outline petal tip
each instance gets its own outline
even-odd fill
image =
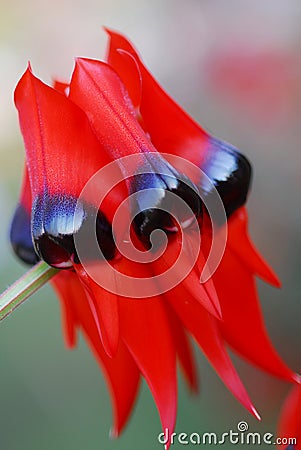
[[[282,286],[282,284],[279,278],[274,274],[273,282],[272,285],[276,288],[280,289]]]
[[[292,376],[292,380],[297,384],[301,384],[301,375],[297,373],[294,373]]]
[[[260,415],[254,406],[251,407],[251,412],[254,417],[259,421],[261,421],[261,417]]]
[[[114,440],[118,438],[119,436],[119,431],[116,426],[112,426],[109,432],[109,438],[112,440]]]
[[[105,26],[102,26],[103,30],[111,37],[117,34],[118,34],[118,33],[109,27]]]

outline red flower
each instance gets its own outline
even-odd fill
[[[249,163],[235,148],[212,137],[197,125],[160,87],[145,67],[129,42],[119,34],[109,31],[110,41],[107,63],[86,59],[78,59],[69,85],[57,84],[52,88],[39,81],[28,68],[16,88],[15,99],[26,150],[26,160],[29,177],[25,176],[20,204],[14,217],[11,234],[14,248],[23,259],[32,264],[38,256],[54,267],[65,269],[56,275],[52,282],[61,300],[66,340],[68,347],[76,346],[76,330],[81,330],[107,377],[114,404],[114,435],[118,434],[124,425],[136,399],[140,376],[145,378],[155,398],[163,426],[172,431],[175,423],[177,398],[176,363],[177,358],[192,390],[197,390],[197,378],[189,336],[195,339],[227,386],[251,413],[257,414],[235,370],[226,350],[227,343],[249,361],[283,379],[294,380],[295,376],[278,357],[266,334],[257,296],[255,275],[279,287],[278,280],[250,242],[247,231],[247,214],[244,206],[250,182],[251,170]],[[207,209],[217,190],[227,213],[216,226],[218,237],[228,230],[228,239],[223,257],[216,271],[201,284],[200,275],[205,267],[215,235]],[[132,216],[134,217],[130,235],[138,250],[148,250],[152,243],[152,232],[157,228],[167,232],[168,240],[165,252],[159,256],[155,251],[145,252],[153,258],[147,264],[123,255],[118,245],[124,241],[124,234]],[[78,253],[77,238],[91,216],[96,224],[96,242],[101,248],[103,259],[97,262],[95,274],[102,278],[99,284],[91,277],[89,261],[82,261]],[[97,200],[94,190],[82,191],[85,185],[98,170],[103,168],[101,182],[97,184]],[[131,194],[130,206],[124,202],[122,218],[112,230],[112,222],[119,206]],[[168,201],[169,196],[175,196],[188,205],[188,210]],[[182,260],[169,278],[164,274],[174,265],[180,253]],[[136,155],[134,164],[128,168],[127,155]],[[201,169],[203,174],[183,162],[183,158]],[[122,180],[110,191],[114,178]],[[98,210],[99,195],[105,198]],[[120,278],[117,272],[127,276],[127,282]],[[199,241],[198,225],[201,229],[201,245]],[[30,234],[35,245],[30,248]],[[107,282],[111,289],[103,289]]]
[[[278,429],[278,435],[281,440],[282,444],[278,448],[282,450],[297,450],[300,448],[301,436],[301,392],[300,385],[298,385],[293,387],[286,400],[281,413],[280,421]]]

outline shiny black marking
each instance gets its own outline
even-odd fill
[[[172,212],[182,226],[186,226],[197,217],[201,216],[202,208],[201,201],[197,189],[188,177],[178,172],[166,161],[159,155],[146,154],[147,160],[141,171],[147,173],[137,173],[131,178],[130,185],[130,194],[136,194],[132,204],[132,212],[134,216],[133,223],[134,228],[138,236],[147,248],[151,247],[150,236],[153,231],[157,229],[161,229],[167,233],[173,233],[179,230],[171,214],[167,210]],[[178,202],[171,200],[173,199],[166,192],[170,192],[181,198],[188,206],[192,210],[193,216],[187,216],[188,210],[180,207]]]
[[[45,262],[54,267],[65,269],[72,267],[71,258],[77,263],[79,262],[74,242],[74,236],[80,229],[86,219],[91,215],[95,215],[95,209],[89,205],[77,205],[77,199],[69,195],[63,194],[50,195],[46,194],[42,196],[38,196],[33,204],[32,231],[33,239],[36,251]],[[112,234],[111,226],[102,212],[98,210],[96,220],[96,233],[99,246],[106,260],[113,259],[115,253],[115,246]],[[87,237],[87,253],[91,259],[98,256],[97,249],[89,248],[89,237]]]
[[[32,265],[36,264],[40,259],[35,251],[32,240],[31,235],[31,220],[30,215],[23,206],[19,204],[16,209],[13,217],[10,229],[10,239],[12,247],[15,253],[21,260],[27,264]]]
[[[217,190],[221,198],[224,205],[227,217],[230,217],[237,209],[245,204],[250,186],[252,175],[252,168],[247,158],[239,152],[236,148],[229,144],[215,138],[211,138],[201,168],[211,181]],[[202,178],[198,186],[202,194],[210,200],[210,195],[212,195],[212,187],[205,178]]]

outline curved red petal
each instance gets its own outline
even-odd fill
[[[121,335],[138,366],[141,372],[144,376],[153,394],[159,411],[163,429],[168,429],[172,434],[175,424],[177,397],[176,374],[176,358],[174,344],[173,344],[168,323],[168,318],[165,313],[161,299],[156,298],[139,300],[133,299],[120,299]]]
[[[119,338],[119,319],[118,298],[116,294],[107,291],[91,279],[86,273],[83,267],[79,265],[73,265],[85,290],[87,297],[90,297],[94,310],[96,324],[99,326],[99,331],[104,348],[108,356],[111,357],[115,356],[118,348]],[[99,270],[103,270],[100,263]]]
[[[242,207],[229,219],[229,227],[231,227],[231,235],[229,232],[228,240],[228,244],[231,249],[241,261],[242,263],[248,267],[251,272],[257,275],[267,282],[277,287],[280,287],[280,282],[277,276],[264,260],[251,241],[248,234],[248,216],[246,208]],[[238,235],[240,239],[236,239]]]
[[[120,317],[120,336],[127,346],[148,384],[156,402],[160,416],[163,429],[169,429],[169,436],[173,432],[176,418],[177,398],[176,359],[176,351],[171,332],[168,315],[166,311],[163,299],[158,297],[135,299],[120,297],[119,305]],[[144,268],[139,264],[129,261],[125,263],[122,259],[118,267],[122,272],[122,265],[127,266],[126,269],[128,273],[135,277],[139,272],[141,276],[149,277],[150,274],[148,268]]]
[[[175,154],[183,157],[199,166],[203,151],[205,151],[208,135],[161,87],[146,68],[142,62],[132,44],[122,35],[106,28],[106,30],[110,37],[110,44],[107,58],[110,65],[114,68],[121,78],[130,92],[135,89],[134,83],[136,78],[128,75],[130,71],[134,72],[135,68],[130,61],[125,59],[119,51],[120,49],[129,53],[134,57],[139,67],[142,79],[142,92],[140,109],[144,124],[151,136],[152,142],[158,151]]]
[[[230,358],[225,349],[225,343],[217,325],[221,323],[215,319],[199,304],[192,298],[186,297],[185,299],[176,297],[167,293],[166,295],[171,305],[186,328],[194,337],[213,366],[227,387],[251,414],[258,418],[259,416],[248,395],[234,367]]]
[[[19,199],[20,204],[24,207],[27,212],[31,212],[32,201],[32,197],[29,178],[28,169],[28,168],[25,162],[23,173],[23,176],[20,195],[20,201]]]
[[[168,316],[174,342],[181,367],[191,391],[197,393],[199,385],[198,380],[197,369],[193,352],[193,349],[188,335],[182,323],[177,316],[172,308],[167,304]]]
[[[176,286],[172,289],[173,295],[182,298],[189,295],[196,299],[210,314],[219,319],[222,317],[220,304],[214,288],[212,288],[212,283],[210,282],[204,284],[200,282],[200,275],[197,266],[197,261],[203,257],[199,255],[195,262],[193,262],[193,257],[190,253],[190,245],[194,246],[193,234],[188,231],[184,230],[183,236],[183,240],[177,236],[170,240],[165,251],[159,259],[155,260],[152,264],[152,269],[156,275],[163,272],[165,273],[162,283],[162,288],[168,287],[176,282]],[[183,244],[183,249],[180,263],[174,264],[172,263],[178,259]],[[183,279],[183,274],[187,274],[184,278]],[[172,270],[168,270],[172,265]]]
[[[76,319],[75,312],[71,306],[72,302],[72,297],[70,300],[70,287],[67,281],[65,276],[60,276],[60,273],[51,279],[51,283],[59,298],[61,304],[61,308],[62,320],[65,342],[66,346],[71,349],[77,345],[77,339],[76,330],[79,325]]]
[[[126,90],[119,77],[115,71],[105,63],[99,61],[86,59],[77,59],[75,68],[70,85],[70,93],[69,98],[83,109],[88,116],[99,140],[104,147],[115,159],[129,154],[138,153],[145,151],[155,151],[150,141],[140,126],[136,118],[136,113]]]
[[[33,197],[46,191],[50,194],[67,194],[77,197],[88,180],[102,167],[111,161],[100,145],[92,130],[86,115],[64,95],[43,83],[32,74],[31,70],[27,69],[19,82],[15,91],[15,101],[19,114],[20,124],[25,144],[31,186]],[[109,214],[115,201],[112,197],[106,212]],[[121,201],[120,196],[116,201],[116,206]]]
[[[295,379],[295,375],[283,362],[273,347],[266,331],[262,315],[258,298],[254,275],[248,264],[242,264],[241,258],[237,256],[237,252],[233,252],[231,244],[235,241],[237,250],[240,242],[241,235],[237,233],[237,228],[232,226],[232,218],[229,222],[228,233],[228,243],[223,257],[219,266],[213,276],[213,279],[221,304],[223,316],[223,320],[220,325],[224,337],[231,346],[248,360],[274,375],[287,380]]]
[[[119,49],[117,51],[124,61],[124,65],[122,71],[122,80],[126,87],[130,97],[133,104],[136,108],[140,107],[141,102],[142,90],[142,77],[140,71],[139,66],[135,58],[129,52]]]
[[[81,284],[76,274],[71,271],[62,271],[55,278],[59,295],[64,297],[64,300],[72,310],[76,321],[80,326],[94,355],[101,366],[104,370],[109,385],[114,407],[114,426],[112,432],[114,436],[118,435],[124,426],[133,408],[137,393],[139,384],[139,372],[137,366],[124,344],[120,342],[116,355],[112,358],[108,357],[103,348],[90,306]]]
[[[282,409],[279,422],[278,431],[277,435],[281,438],[285,438],[289,439],[296,438],[295,446],[293,448],[294,450],[298,450],[301,437],[301,386],[298,385],[293,387],[287,397]],[[287,450],[287,444],[282,444],[277,447],[281,450]]]

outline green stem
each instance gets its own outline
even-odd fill
[[[0,296],[0,321],[9,315],[15,309],[53,277],[58,271],[58,270],[51,267],[44,262],[39,262],[31,269],[4,291]]]

